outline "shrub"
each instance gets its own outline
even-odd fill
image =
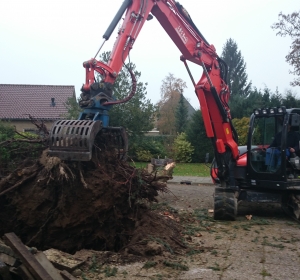
[[[153,156],[150,151],[146,150],[137,150],[136,153],[137,160],[143,162],[147,162],[152,160],[150,159],[154,157]]]
[[[161,138],[157,138],[153,137],[143,136],[144,137],[134,138],[130,138],[129,141],[129,156],[138,161],[148,161],[152,158],[163,158],[167,155],[165,149],[164,144]]]
[[[14,127],[8,123],[5,123],[0,121],[0,143],[12,138],[14,137],[15,131]],[[0,168],[2,164],[5,160],[5,162],[9,160],[9,150],[4,146],[0,146]]]
[[[8,172],[14,168],[23,160],[27,158],[36,158],[39,156],[40,152],[43,148],[40,143],[33,143],[19,142],[3,143],[4,142],[8,140],[29,139],[33,139],[38,138],[38,135],[25,132],[20,133],[16,133],[14,127],[8,123],[0,121],[0,143],[2,142],[4,145],[0,145],[0,171],[4,174]]]
[[[191,143],[186,140],[186,136],[187,137],[185,133],[180,133],[174,141],[174,157],[177,162],[183,162],[181,163],[191,162],[192,158],[192,155],[194,151],[194,147],[191,144]]]

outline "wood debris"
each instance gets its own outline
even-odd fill
[[[51,249],[44,252],[38,251],[34,248],[30,248],[24,245],[20,239],[13,233],[8,233],[4,235],[4,239],[5,245],[0,239],[0,279],[4,279],[11,280],[14,274],[22,279],[36,280],[61,280],[65,279],[69,280],[76,279],[70,273],[84,263],[84,261],[78,259],[69,254],[64,253],[57,250]]]

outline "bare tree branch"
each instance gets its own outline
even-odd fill
[[[293,41],[290,47],[290,51],[286,57],[286,61],[295,69],[288,72],[298,77],[290,83],[293,86],[300,86],[300,12],[295,12],[286,15],[281,12],[278,14],[279,21],[271,26],[273,30],[278,30],[277,35],[284,37],[289,36]]]

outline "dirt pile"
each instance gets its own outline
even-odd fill
[[[116,251],[143,256],[159,254],[166,250],[172,251],[181,246],[180,242],[177,238],[179,234],[178,225],[173,221],[150,211],[145,203],[155,201],[159,191],[167,192],[166,184],[158,179],[162,179],[141,170],[138,170],[126,163],[108,155],[104,156],[100,159],[85,163],[71,162],[62,162],[57,157],[48,157],[45,150],[39,160],[35,161],[29,160],[24,162],[13,172],[0,181],[0,235],[13,231],[26,245],[36,247],[40,250],[54,248],[71,253],[84,249]]]

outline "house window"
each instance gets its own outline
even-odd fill
[[[26,132],[34,134],[38,134],[38,130],[34,128],[25,128],[24,127],[23,132]]]

